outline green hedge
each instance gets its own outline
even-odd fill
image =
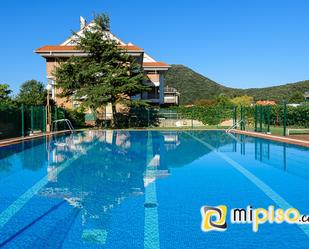
[[[186,107],[182,106],[171,108],[182,114],[183,117],[200,121],[204,124],[207,125],[217,125],[221,123],[223,121],[230,119],[232,119],[233,115],[233,107],[228,105],[214,105],[210,106],[196,106]]]
[[[178,113],[182,114],[183,117],[200,121],[204,124],[213,125],[219,125],[222,121],[233,118],[233,106],[227,105],[220,105],[200,106],[194,106],[188,107],[182,106],[169,108],[169,110],[174,110]],[[309,127],[309,105],[302,105],[297,107],[287,106],[287,125],[294,127]],[[283,126],[283,113],[284,109],[283,105],[270,106],[270,125],[277,126]],[[255,106],[251,106],[249,107],[243,107],[243,111],[247,126],[254,126],[255,116]],[[266,124],[267,122],[267,107],[263,107],[263,123]],[[240,107],[237,107],[237,120],[241,119],[240,118]],[[259,114],[258,119],[259,121],[260,116]]]
[[[287,126],[305,127],[308,128],[309,126],[309,106],[300,106],[296,107],[288,106],[287,109]],[[283,125],[283,106],[273,106],[271,110],[271,124],[274,125]]]

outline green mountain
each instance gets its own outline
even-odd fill
[[[181,93],[180,100],[182,104],[186,104],[191,103],[197,100],[206,99],[213,99],[220,94],[224,94],[230,97],[234,97],[244,95],[250,95],[256,100],[272,100],[281,101],[290,99],[294,92],[303,93],[309,90],[309,81],[304,81],[271,87],[242,89],[232,88],[226,87],[202,75],[183,65],[172,65],[166,76],[165,86],[174,87]]]

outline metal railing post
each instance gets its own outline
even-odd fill
[[[258,107],[259,106],[255,105],[255,116],[254,120],[255,124],[255,132],[259,131],[258,130],[258,126],[257,128],[258,124]]]
[[[57,106],[55,106],[55,120],[58,120],[58,113]],[[55,126],[55,131],[58,131],[58,125],[56,121]]]
[[[260,123],[260,127],[259,131],[262,132],[263,128],[262,129],[263,121],[263,107],[261,104],[259,109],[260,115],[260,121],[259,119]]]
[[[233,115],[233,126],[235,126],[237,122],[237,108],[235,105]]]
[[[21,136],[24,137],[24,104],[22,104],[21,107]]]
[[[287,127],[286,128],[287,124],[287,103],[288,102],[284,101],[284,108],[283,112],[284,110],[283,115],[284,115],[283,120],[283,135],[285,136],[287,135],[286,131]]]
[[[271,106],[268,105],[267,110],[267,132],[270,133],[270,112]]]
[[[33,106],[30,107],[31,121],[31,131],[33,134],[34,126],[34,115],[33,111],[34,113]]]
[[[242,106],[240,106],[240,121],[241,119],[240,126],[240,130],[243,130],[244,128],[243,124],[243,120],[244,116],[242,115],[244,115],[243,111],[244,111]]]
[[[46,122],[46,115],[45,117],[46,113],[45,108],[46,107],[42,106],[42,123],[43,121],[42,126],[42,132],[46,132],[46,124],[45,126]]]

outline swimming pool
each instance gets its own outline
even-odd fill
[[[297,224],[271,224],[267,222],[259,226],[258,232],[252,232],[252,224],[234,224],[230,222],[228,212],[226,218],[227,228],[224,232],[215,231],[205,232],[201,230],[201,207],[225,205],[228,209],[245,207],[264,208],[273,205],[277,208],[295,207],[303,214],[309,214],[309,149],[243,135],[234,135],[219,131],[87,131],[74,134],[35,140],[0,148],[0,246],[7,248],[179,248],[300,248],[309,247],[309,226]]]

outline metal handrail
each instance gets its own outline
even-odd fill
[[[54,126],[55,128],[54,124],[58,123],[59,122],[64,122],[66,123],[68,127],[71,132],[71,133],[75,132],[75,130],[70,120],[68,119],[60,119],[58,120],[54,120],[53,123],[53,132],[54,130]]]
[[[243,120],[239,120],[239,121],[232,125],[232,126],[225,130],[226,133],[229,133],[232,129],[237,128],[237,126],[241,124],[241,123],[245,123],[245,121]]]

